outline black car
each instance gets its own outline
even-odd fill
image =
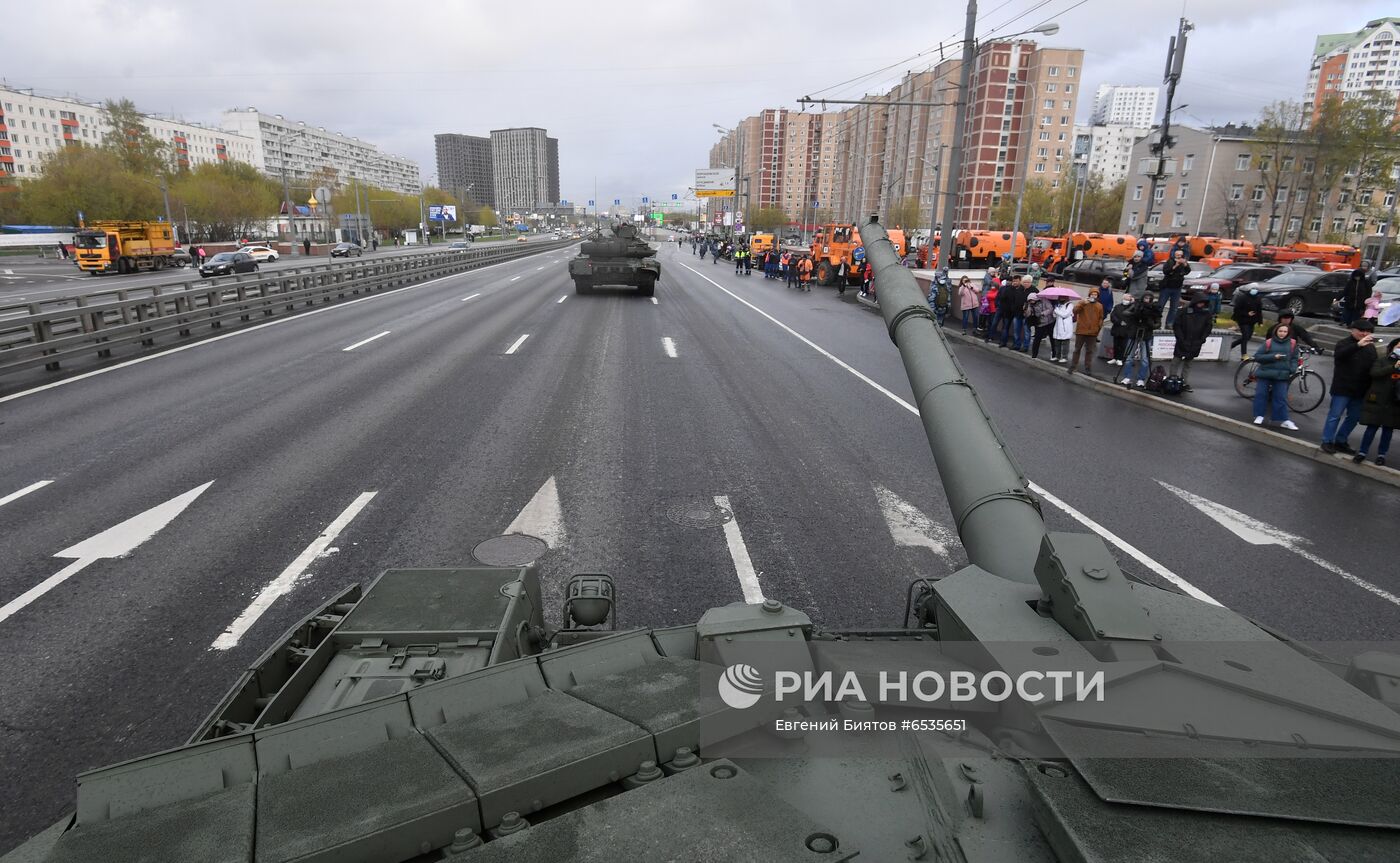
[[[1333,302],[1344,292],[1351,271],[1298,270],[1284,273],[1254,285],[1258,289],[1265,308],[1280,311],[1286,309],[1297,315],[1310,315],[1325,316],[1330,314]]]
[[[215,255],[199,268],[201,277],[206,278],[213,276],[258,271],[258,263],[252,256],[244,252],[223,252]]]
[[[349,242],[342,242],[337,244],[330,250],[330,257],[337,257],[361,256],[364,253],[362,247],[355,243]]]
[[[1214,271],[1201,276],[1188,278],[1185,283],[1187,289],[1204,290],[1212,284],[1218,284],[1223,302],[1231,302],[1236,290],[1245,286],[1273,278],[1286,272],[1304,271],[1319,273],[1320,269],[1310,265],[1288,264],[1235,263],[1226,265]]]
[[[1127,262],[1121,259],[1109,258],[1086,258],[1068,263],[1058,275],[1058,280],[1099,287],[1104,279],[1108,279],[1115,290],[1126,290],[1128,283],[1125,273]]]

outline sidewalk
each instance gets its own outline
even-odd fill
[[[1049,362],[1050,344],[1042,344],[1040,359],[1032,360],[1028,354],[1000,348],[997,342],[984,343],[981,338],[960,332],[960,322],[950,315],[943,330],[950,343],[967,349],[982,350],[1003,356],[1007,362],[1023,363],[1029,371],[1055,376],[1069,384],[1092,388],[1105,395],[1126,400],[1334,467],[1400,488],[1400,470],[1390,466],[1378,466],[1370,461],[1357,465],[1348,456],[1324,454],[1319,447],[1330,395],[1311,413],[1290,412],[1290,417],[1300,428],[1293,433],[1271,425],[1253,426],[1252,403],[1236,393],[1233,379],[1238,363],[1238,347],[1229,361],[1193,361],[1189,379],[1194,391],[1177,396],[1164,396],[1117,384],[1122,375],[1121,367],[1108,365],[1104,358],[1095,358],[1092,378],[1082,373],[1067,374],[1068,365]],[[1311,356],[1310,365],[1330,387],[1332,371],[1331,357]],[[851,292],[849,300],[878,310],[878,304]],[[1359,442],[1361,426],[1350,436],[1353,447]],[[1169,361],[1153,360],[1153,365],[1169,366]],[[1400,462],[1400,451],[1393,455]],[[1258,347],[1258,338],[1250,346]]]

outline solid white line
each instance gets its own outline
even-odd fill
[[[307,568],[321,555],[344,529],[378,492],[369,491],[361,494],[278,576],[262,588],[257,595],[229,627],[212,642],[211,649],[226,650],[236,646],[244,634],[277,599],[291,591],[297,582],[305,577]]]
[[[662,337],[662,346],[667,356],[671,358],[677,358],[678,356],[676,346],[674,340],[669,337]]]
[[[428,286],[444,281],[473,275],[484,270],[516,262],[512,260],[484,266],[470,271],[455,274],[332,305],[248,327],[193,343],[172,347],[159,353],[132,359],[113,365],[42,385],[0,398],[0,403],[6,402],[134,365],[154,360],[177,353],[206,346],[227,339],[275,326],[306,319],[314,315],[331,312],[361,303]]]
[[[475,293],[463,298],[461,302],[465,302],[476,298],[480,296],[480,293]]]
[[[1126,541],[1109,531],[1034,483],[1030,483],[1031,490],[1062,510],[1154,572],[1186,591],[1189,583]],[[770,321],[916,416],[919,410],[912,404],[881,385],[774,317],[683,262],[681,265]],[[1189,593],[1197,598],[1220,605],[1195,586],[1190,586]]]
[[[564,302],[567,298],[567,294],[559,298],[556,302],[556,304],[560,304]]]
[[[522,277],[520,276],[516,276],[509,279],[512,282],[520,279]]]
[[[0,499],[0,506],[10,503],[30,493],[46,486],[54,482],[52,479],[38,481],[16,491]]]
[[[764,598],[757,575],[743,539],[734,511],[727,495],[717,495],[714,499],[716,505],[731,513],[731,517],[723,526],[724,534],[742,590],[745,602],[749,604],[762,603]]]
[[[541,271],[545,269],[543,266],[536,268],[536,271]]]
[[[510,346],[505,353],[508,355],[514,354],[528,338],[529,334],[523,335]]]
[[[382,337],[388,335],[392,331],[384,331],[375,335],[353,344],[342,349],[345,352],[352,351],[359,347],[369,343]]]

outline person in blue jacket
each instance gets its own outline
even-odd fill
[[[1287,394],[1291,376],[1298,363],[1299,357],[1298,343],[1289,324],[1277,324],[1253,355],[1257,365],[1255,373],[1256,380],[1253,407],[1255,425],[1263,425],[1267,408],[1271,421],[1279,423],[1282,428],[1295,431],[1299,427],[1290,420],[1288,411]]]

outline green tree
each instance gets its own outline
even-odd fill
[[[109,128],[101,147],[116,155],[121,165],[127,170],[139,175],[149,177],[171,173],[170,148],[147,129],[144,118],[129,99],[107,100],[102,109],[104,119]]]
[[[495,212],[490,206],[484,205],[476,212],[473,223],[482,225],[488,227],[496,226],[498,222]]]
[[[1027,226],[1033,222],[1047,222],[1052,224],[1051,233],[1060,233],[1065,226],[1062,220],[1057,220],[1057,194],[1069,189],[1072,194],[1072,186],[1064,185],[1059,189],[1053,189],[1046,181],[1035,179],[1027,182],[1022,202],[1019,225],[1022,232],[1028,233]],[[994,230],[1011,230],[1016,223],[1018,195],[1003,194],[999,203],[993,210],[988,221],[988,228]]]
[[[780,229],[788,223],[790,219],[786,212],[778,207],[763,207],[750,212],[749,225],[749,230],[756,232],[770,232]]]
[[[893,227],[900,228],[907,232],[920,228],[929,214],[920,204],[918,198],[908,195],[893,205],[885,217],[885,223]]]
[[[177,177],[169,189],[176,220],[185,215],[196,225],[202,238],[209,241],[224,241],[262,233],[262,225],[277,214],[282,195],[280,183],[267,178],[251,165],[235,162],[201,164]]]
[[[1117,233],[1121,220],[1127,185],[1126,178],[1113,186],[1104,186],[1096,176],[1090,180],[1081,195],[1076,222],[1077,229],[1086,232]]]
[[[81,210],[89,220],[106,219],[155,219],[165,213],[158,181],[128,168],[119,152],[113,149],[73,145],[53,152],[44,159],[41,177],[21,182],[22,209],[26,219],[34,223],[67,225],[76,224],[77,214]]]

